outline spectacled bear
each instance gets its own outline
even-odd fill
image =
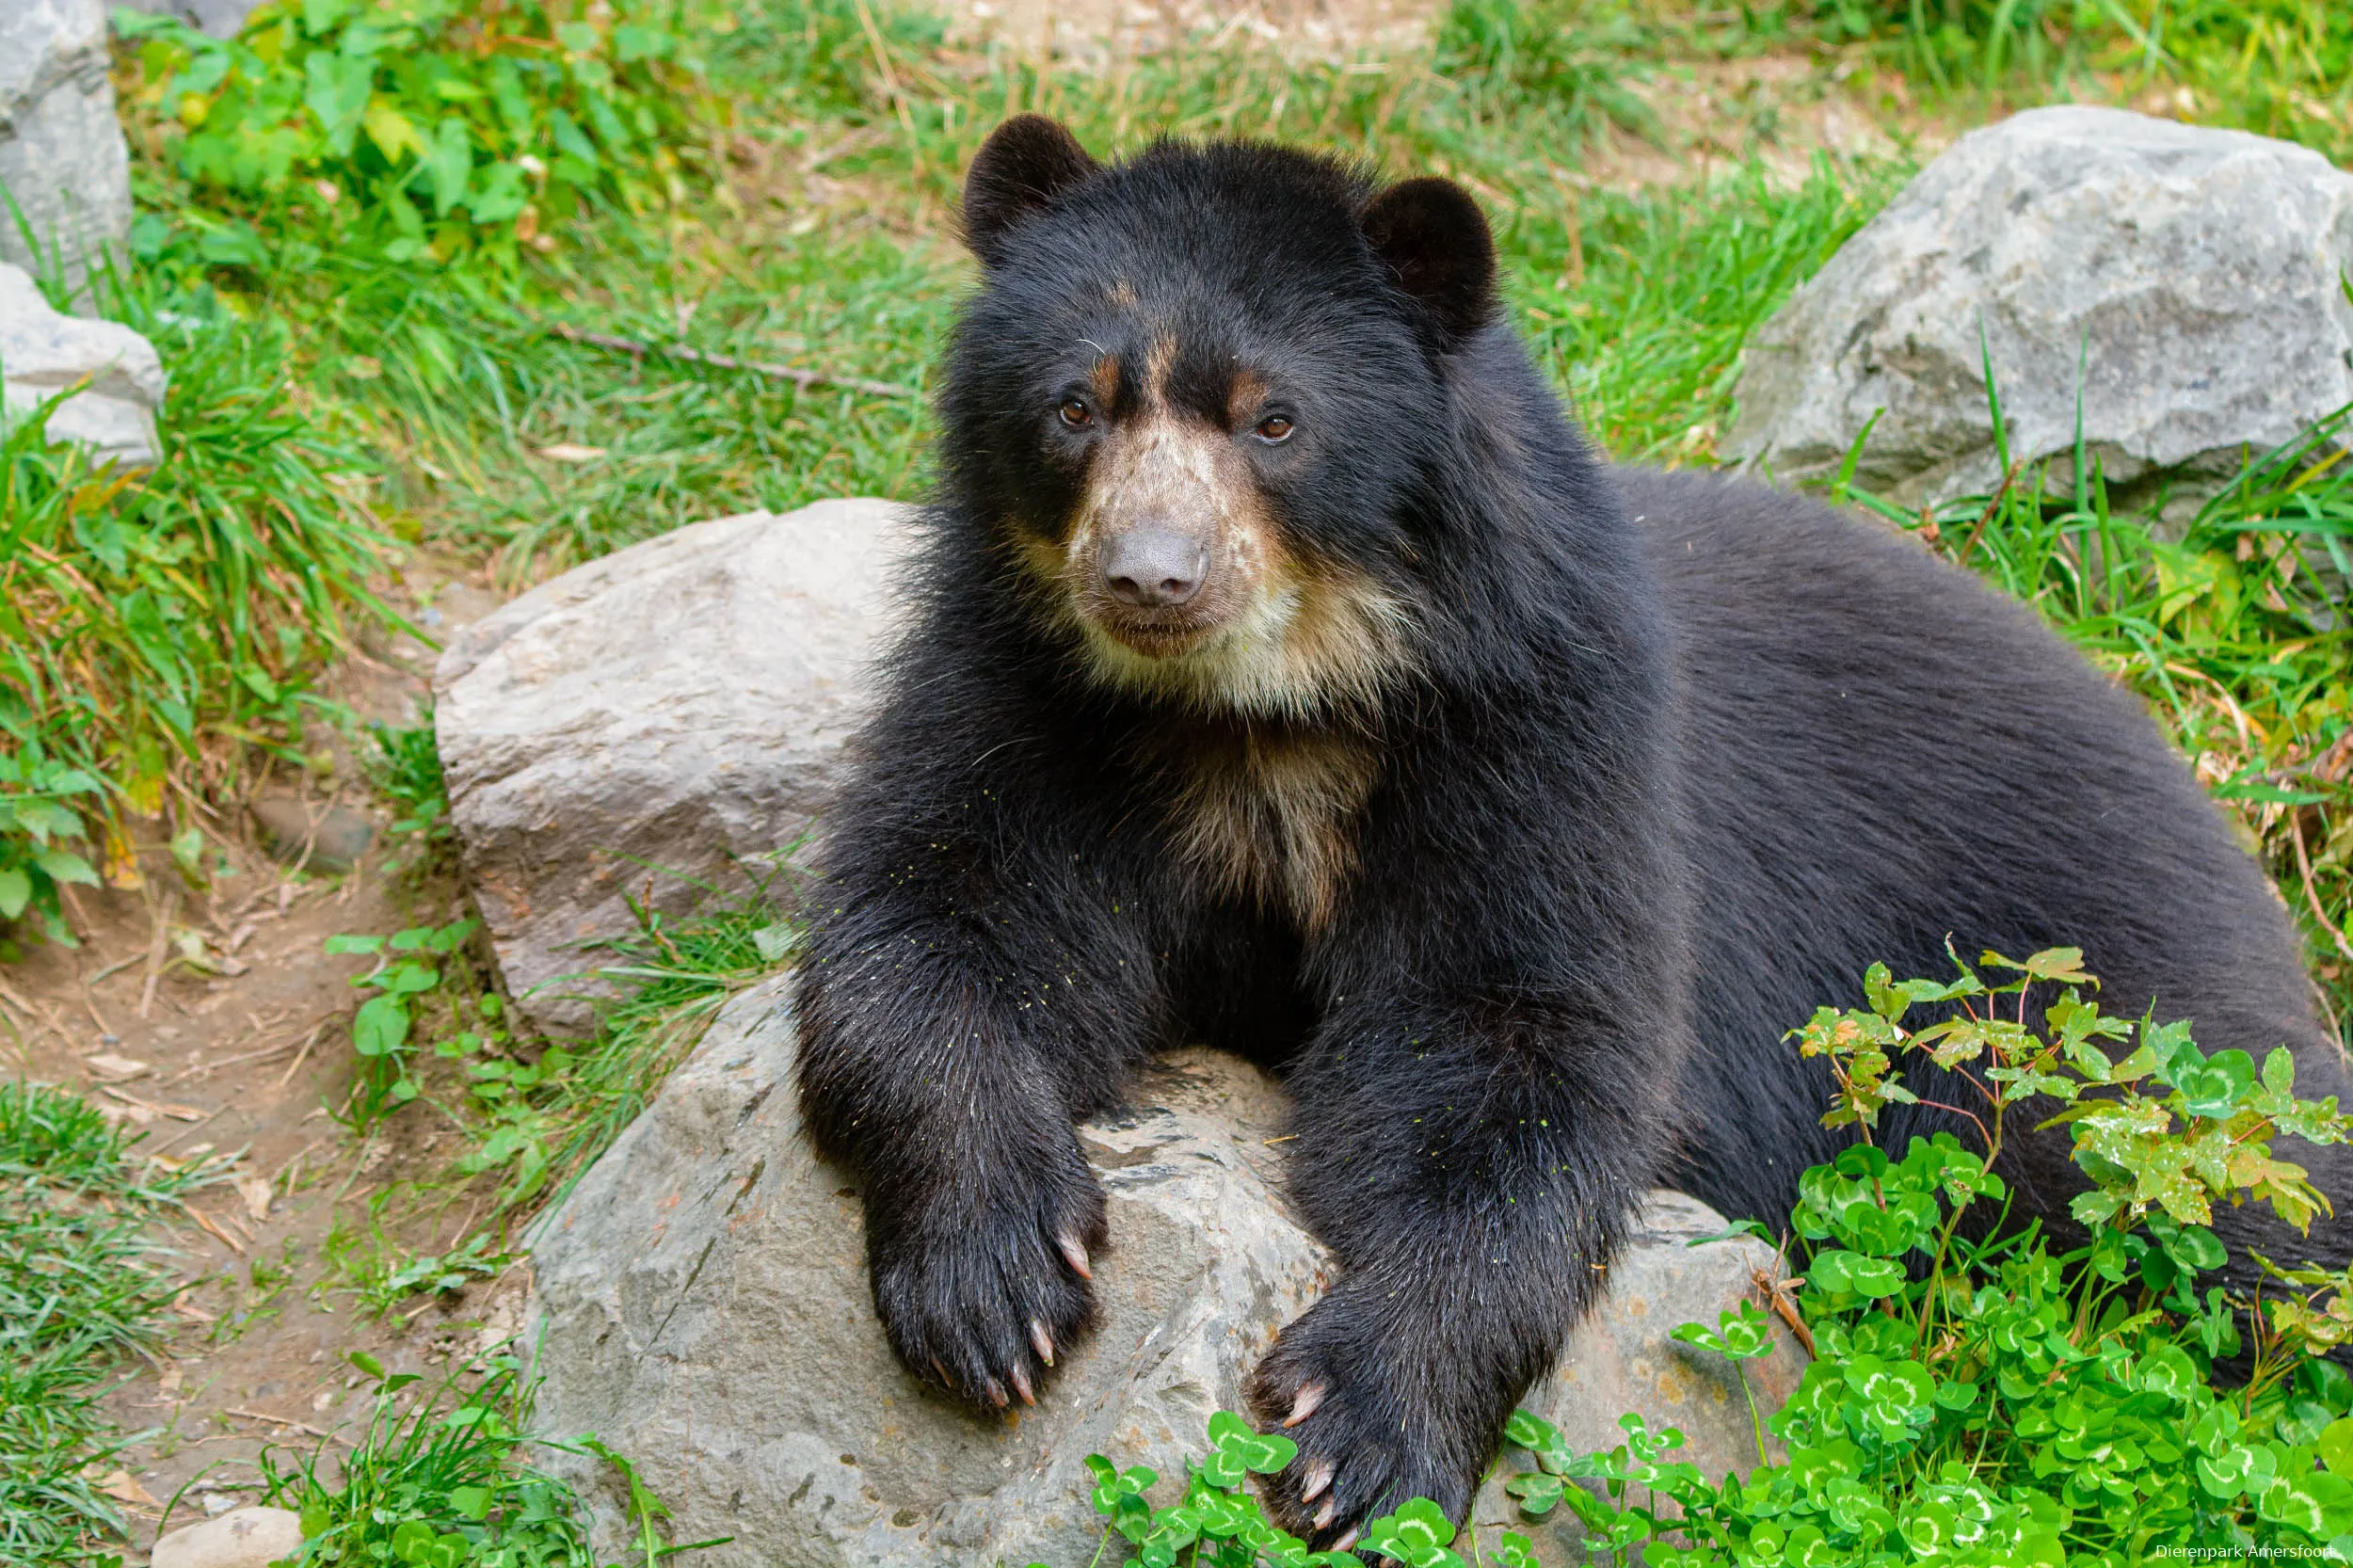
[[[1294,1099],[1289,1192],[1343,1272],[1256,1369],[1251,1403],[1300,1444],[1269,1496],[1283,1525],[1325,1544],[1417,1493],[1461,1517],[1510,1413],[1592,1302],[1645,1189],[1673,1184],[1736,1216],[1785,1216],[1800,1171],[1846,1141],[1819,1125],[1830,1085],[1783,1037],[1820,1004],[1851,1002],[1866,965],[1940,975],[1946,952],[2081,945],[2111,1011],[2189,1017],[2205,1048],[2295,1047],[2307,1095],[2343,1092],[2283,908],[2142,708],[2022,609],[1913,543],[1811,504],[1736,482],[1609,467],[1593,455],[1497,309],[1496,248],[1476,201],[1433,177],[1380,187],[1344,163],[1260,144],[1164,145],[1105,167],[1053,120],[1023,116],[998,128],[968,169],[963,220],[983,273],[955,331],[939,396],[939,477],[913,584],[915,613],[829,827],[823,888],[798,984],[801,1096],[822,1145],[862,1174],[874,1308],[905,1366],[984,1408],[1035,1399],[1058,1352],[1087,1328],[1105,1208],[1073,1124],[1108,1110],[1156,1048],[1204,1039],[1273,1064]],[[2013,1171],[2030,1204],[2063,1213],[2070,1167],[2055,1132]],[[2346,1251],[2336,1231],[2265,1247],[2297,1257]],[[2219,1222],[2234,1245],[2255,1233],[2245,1211]]]

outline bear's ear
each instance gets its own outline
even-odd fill
[[[1023,114],[1004,121],[985,140],[970,165],[964,186],[963,229],[967,243],[984,266],[995,266],[1001,259],[1005,237],[1017,222],[1049,206],[1060,194],[1096,171],[1099,167],[1064,125],[1043,115]]]
[[[1401,289],[1424,306],[1442,347],[1449,348],[1488,321],[1495,304],[1496,250],[1485,218],[1476,200],[1461,187],[1442,178],[1425,177],[1402,182],[1377,194],[1360,214],[1360,226],[1376,255],[1388,266]]]

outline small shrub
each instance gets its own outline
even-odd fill
[[[1611,1450],[1579,1454],[1532,1412],[1514,1414],[1506,1439],[1535,1461],[1506,1488],[1530,1516],[1571,1509],[1597,1562],[1871,1568],[1920,1561],[1973,1568],[2135,1563],[2159,1557],[2353,1554],[2353,1377],[2322,1356],[2353,1339],[2353,1272],[2260,1264],[2281,1288],[2249,1300],[2212,1280],[2226,1254],[2209,1226],[2217,1204],[2261,1203],[2299,1227],[2327,1208],[2303,1171],[2273,1147],[2282,1134],[2327,1144],[2353,1139],[2353,1116],[2295,1096],[2291,1052],[2201,1051],[2185,1024],[2126,1021],[2099,1012],[2077,951],[2059,948],[2014,963],[1988,952],[1979,965],[2011,977],[1994,984],[1957,958],[1954,980],[1896,982],[1875,965],[1863,1010],[1822,1009],[1795,1037],[1801,1054],[1828,1062],[1837,1088],[1824,1124],[1855,1128],[1861,1142],[1802,1176],[1791,1226],[1808,1256],[1790,1301],[1816,1352],[1794,1394],[1769,1422],[1787,1458],[1715,1482],[1676,1454],[1684,1435],[1630,1412]],[[1095,1505],[1144,1568],[1340,1565],[1273,1528],[1240,1488],[1243,1470],[1279,1471],[1292,1447],[1221,1415],[1211,1454],[1175,1506],[1155,1510],[1144,1495],[1158,1478],[1095,1459]],[[2067,1126],[2088,1187],[2071,1206],[2089,1240],[2061,1252],[2039,1224],[2005,1225],[2009,1191],[1995,1169],[2012,1120],[2030,1107],[2043,1127]],[[1899,1065],[1922,1057],[1947,1070],[1979,1147],[1941,1130],[1893,1155],[1872,1136],[1887,1105],[1922,1103]],[[1464,1568],[1452,1528],[1433,1505],[1417,1499],[1367,1525],[1356,1546],[1421,1568]],[[1674,1337],[1740,1362],[1770,1352],[1766,1313],[1742,1302],[1712,1328],[1687,1324]],[[1509,1568],[1536,1568],[1529,1539],[1502,1531],[1494,1557]]]
[[[560,0],[480,4],[473,0],[275,0],[253,12],[236,40],[213,40],[170,17],[120,13],[117,29],[137,44],[137,100],[175,132],[176,170],[194,184],[331,231],[341,251],[398,264],[477,252],[513,264],[525,247],[550,248],[583,200],[636,210],[673,199],[680,189],[680,150],[715,109],[692,40],[726,20],[723,9],[642,0],[576,5]]]
[[[414,927],[389,936],[340,935],[328,938],[324,949],[329,954],[372,954],[377,961],[368,972],[352,977],[351,984],[370,993],[357,1009],[351,1028],[352,1043],[360,1065],[345,1112],[355,1131],[367,1131],[391,1111],[417,1097],[420,1088],[409,1071],[412,1000],[443,985],[444,974],[433,960],[450,961],[479,925],[473,920],[462,919],[439,927]]]

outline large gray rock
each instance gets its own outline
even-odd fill
[[[1831,473],[1878,409],[1857,474],[1866,486],[1912,504],[1991,490],[2001,479],[1981,364],[1989,351],[2014,457],[2030,462],[2073,452],[2079,361],[2084,437],[2110,480],[2150,487],[2179,475],[2192,494],[2241,465],[2243,448],[2267,450],[2353,398],[2353,315],[2339,280],[2353,260],[2353,178],[2310,150],[2242,132],[2198,128],[2111,109],[2070,106],[2031,110],[1961,137],[1850,240],[1750,341],[1737,392],[1738,417],[1722,451],[1786,482]],[[2072,456],[2055,467],[2061,485],[2072,485]]]
[[[1269,1077],[1229,1056],[1193,1048],[1163,1057],[1138,1085],[1139,1109],[1080,1130],[1108,1193],[1112,1246],[1096,1267],[1103,1323],[1091,1339],[1066,1352],[1038,1408],[983,1419],[926,1391],[893,1360],[870,1304],[854,1178],[811,1153],[790,1080],[796,1038],[781,979],[733,1000],[661,1094],[535,1235],[540,1430],[561,1436],[592,1431],[627,1456],[675,1513],[676,1539],[735,1538],[705,1558],[711,1568],[983,1568],[993,1563],[1082,1568],[1100,1536],[1082,1461],[1092,1451],[1161,1474],[1156,1502],[1174,1500],[1213,1411],[1241,1408],[1241,1382],[1284,1322],[1306,1307],[1330,1279],[1328,1259],[1277,1196],[1282,1096]],[[1529,1402],[1584,1445],[1611,1447],[1619,1413],[1632,1408],[1685,1430],[1692,1457],[1717,1474],[1755,1460],[1748,1406],[1731,1374],[1668,1337],[1687,1319],[1707,1321],[1749,1292],[1770,1250],[1747,1240],[1687,1245],[1724,1224],[1693,1200],[1660,1192],[1613,1278],[1612,1297]],[[1530,1531],[1556,1565],[1584,1560],[1566,1537],[1520,1520],[1494,1480],[1473,1513],[1487,1547],[1503,1527]],[[622,1544],[612,1476],[557,1454],[589,1498],[606,1551]],[[1787,1344],[1752,1371],[1760,1398],[1777,1402],[1795,1383],[1799,1352]]]
[[[0,5],[0,183],[32,231],[31,247],[4,202],[0,204],[0,258],[42,271],[56,258],[71,287],[79,294],[91,263],[108,247],[120,257],[131,219],[127,148],[117,118],[109,65],[104,0],[8,0]]]
[[[902,506],[877,500],[824,501],[788,515],[752,514],[693,525],[607,556],[537,587],[465,630],[445,650],[435,674],[437,735],[463,861],[509,987],[541,1027],[566,1033],[584,1029],[604,988],[583,976],[606,961],[593,944],[636,930],[630,896],[679,912],[702,897],[696,883],[740,884],[743,860],[773,856],[800,841],[827,797],[862,707],[865,664],[888,616],[888,572],[905,546]]]
[[[44,428],[50,440],[85,444],[95,459],[146,469],[159,461],[155,418],[167,383],[155,348],[136,331],[117,323],[63,314],[51,308],[27,272],[0,263],[0,399],[8,422],[14,422],[71,387],[85,387],[49,411]]]

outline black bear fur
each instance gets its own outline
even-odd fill
[[[1087,1328],[1105,1208],[1072,1126],[1114,1105],[1149,1052],[1192,1038],[1241,1050],[1280,1071],[1297,1108],[1289,1191],[1344,1272],[1322,1302],[1283,1330],[1249,1391],[1261,1420],[1290,1420],[1300,1457],[1269,1489],[1279,1520],[1324,1544],[1417,1493],[1461,1516],[1509,1414],[1588,1306],[1645,1190],[1679,1186],[1731,1215],[1783,1219],[1800,1172],[1849,1140],[1819,1126],[1829,1084],[1783,1037],[1821,1003],[1854,1004],[1865,967],[1944,976],[1947,937],[1964,953],[2080,944],[2110,1012],[2189,1017],[2204,1048],[2294,1047],[2306,1096],[2344,1093],[2282,905],[2142,707],[2025,610],[1903,537],[1749,483],[1611,468],[1596,458],[1495,306],[1494,249],[1475,202],[1440,180],[1379,189],[1352,167],[1263,145],[1163,145],[1106,168],[1046,120],[1002,128],[971,172],[966,225],[984,275],[957,328],[940,396],[940,474],[911,589],[915,608],[854,777],[831,815],[822,894],[798,986],[804,1104],[824,1147],[862,1173],[875,1310],[910,1369],[983,1406],[1036,1396],[1056,1351]],[[1108,656],[1057,575],[1092,470],[1142,408],[1162,407],[1221,467],[1201,505],[1264,520],[1296,592],[1362,633],[1334,663],[1160,680],[1190,655]],[[2013,1173],[2035,1209],[2062,1211],[2073,1176],[2057,1133],[2027,1141]],[[2232,1247],[2342,1259],[2342,1225],[2297,1239],[2238,1210],[2217,1221]],[[2353,1192],[2340,1151],[2293,1146],[2326,1192]],[[1942,1124],[1927,1111],[1893,1116],[1882,1142]],[[1222,823],[1258,848],[1200,841]]]

